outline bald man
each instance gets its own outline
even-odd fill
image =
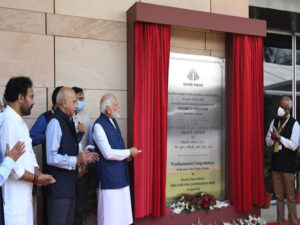
[[[75,92],[70,88],[64,87],[58,92],[57,101],[58,106],[50,121],[47,126],[46,133],[46,155],[49,174],[51,174],[56,180],[55,185],[50,186],[47,191],[48,199],[48,225],[73,225],[74,219],[76,188],[78,174],[77,173],[77,166],[89,161],[94,162],[98,159],[98,155],[87,151],[79,153],[77,136],[75,126],[72,117],[74,115],[77,105],[77,100]]]

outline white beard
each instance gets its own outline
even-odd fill
[[[120,113],[115,111],[112,111],[111,115],[113,119],[119,118],[120,117]]]

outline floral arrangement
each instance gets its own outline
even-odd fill
[[[216,200],[214,196],[209,194],[202,193],[201,192],[199,196],[194,196],[186,195],[181,197],[178,202],[172,204],[166,212],[171,211],[170,212],[175,214],[186,213],[196,212],[197,211],[204,210],[207,212],[211,210],[220,209],[225,207],[229,207],[230,205],[228,201],[222,201]]]
[[[248,218],[244,219],[241,218],[236,220],[232,222],[223,222],[223,225],[265,225],[267,224],[265,220],[263,218],[259,217],[257,217],[249,215]]]
[[[260,217],[257,217],[249,215],[247,219],[237,219],[237,220],[230,223],[228,222],[222,223],[222,225],[265,225],[267,224],[265,220]],[[190,224],[192,225],[203,225],[200,220],[200,218],[198,218],[198,220],[197,224],[193,223]],[[215,225],[217,224],[215,221]]]

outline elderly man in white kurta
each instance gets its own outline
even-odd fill
[[[125,145],[118,125],[115,118],[119,117],[119,106],[115,97],[110,94],[106,94],[101,98],[100,107],[101,115],[95,122],[93,130],[93,139],[95,143],[96,150],[99,154],[99,161],[96,165],[96,173],[99,184],[98,195],[98,225],[127,225],[133,223],[130,197],[129,182],[127,164],[127,158],[131,156],[134,157],[140,153],[134,146],[130,149],[125,149]]]
[[[32,194],[33,183],[40,185],[48,185],[53,183],[56,181],[49,175],[43,174],[38,170],[38,166],[35,155],[32,148],[28,127],[22,118],[25,115],[29,115],[34,104],[33,97],[34,97],[31,80],[27,77],[16,77],[10,79],[7,84],[4,96],[8,103],[8,105],[4,112],[4,117],[0,129],[0,147],[1,159],[5,158],[6,144],[13,146],[19,141],[25,142],[25,152],[16,162],[10,174],[3,187],[4,210],[5,225],[33,225]]]

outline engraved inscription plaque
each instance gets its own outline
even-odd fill
[[[167,178],[166,197],[167,203],[171,203],[180,196],[184,194],[196,194],[200,192],[206,192],[214,195],[218,198],[222,197],[224,186],[224,180],[222,168],[224,165],[223,151],[224,151],[223,126],[224,108],[223,110],[224,87],[224,59],[207,56],[201,56],[171,53],[170,58],[168,96],[168,125],[167,148]]]

